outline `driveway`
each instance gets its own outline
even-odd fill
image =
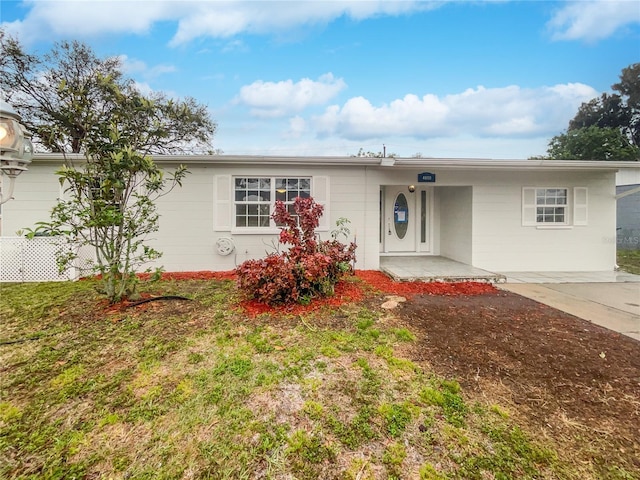
[[[507,283],[499,285],[499,288],[513,292],[607,328],[623,334],[640,341],[640,276],[625,277],[625,281],[610,282],[602,282],[594,281],[561,283],[557,278],[555,283],[516,283],[514,274],[507,274]],[[514,283],[510,282],[508,278],[514,278]]]

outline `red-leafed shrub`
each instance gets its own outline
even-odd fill
[[[295,215],[291,214],[283,202],[277,200],[272,218],[280,227],[279,243],[289,247],[287,251],[271,254],[260,260],[247,260],[236,269],[239,287],[258,300],[271,305],[294,302],[307,303],[315,296],[328,296],[333,294],[334,286],[343,275],[352,272],[352,263],[355,258],[356,245],[352,241],[348,247],[336,239],[340,235],[349,235],[345,226],[346,220],[339,220],[337,230],[332,233],[332,240],[320,241],[315,233],[324,208],[312,199],[297,197],[293,205]]]

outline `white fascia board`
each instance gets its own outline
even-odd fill
[[[380,165],[380,158],[370,157],[314,157],[298,156],[294,157],[282,156],[226,155],[150,155],[157,164],[217,165],[268,165],[291,166],[375,166]],[[40,153],[35,155],[33,161],[37,163],[62,163],[66,161],[82,163],[87,159],[82,154],[65,154]]]
[[[580,171],[595,170],[603,170],[616,171],[620,169],[640,170],[640,162],[583,161],[571,160],[508,160],[457,158],[429,158],[365,157],[289,156],[220,155],[151,155],[155,162],[159,164],[218,165],[266,165],[299,166],[378,166],[401,169],[408,168],[435,168],[449,170],[549,170],[553,171],[566,170],[576,170]],[[81,154],[61,154],[39,153],[34,156],[33,163],[63,163],[67,161],[82,163],[86,158]]]
[[[415,168],[435,168],[455,170],[457,169],[474,170],[584,170],[603,170],[616,171],[622,168],[640,169],[640,162],[583,161],[573,160],[504,160],[482,159],[396,159],[396,167]]]

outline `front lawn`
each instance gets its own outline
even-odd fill
[[[599,423],[573,423],[569,409],[564,427],[551,434],[529,417],[536,398],[515,399],[507,394],[509,381],[494,389],[467,388],[459,378],[435,374],[445,365],[435,358],[420,359],[416,348],[429,334],[428,327],[416,327],[396,315],[412,300],[389,310],[380,306],[391,299],[356,277],[348,279],[365,297],[341,304],[334,302],[316,310],[251,315],[243,308],[233,280],[163,280],[154,287],[154,294],[186,296],[192,300],[158,300],[126,308],[109,307],[95,292],[93,282],[24,284],[0,284],[0,355],[1,381],[0,414],[0,478],[227,479],[385,479],[638,478],[637,449],[615,439],[621,432],[594,433]],[[442,299],[453,317],[470,297],[446,294]],[[493,315],[519,315],[492,305]],[[498,303],[501,292],[478,293]],[[619,384],[609,387],[628,394]],[[550,348],[562,349],[547,338]],[[609,344],[598,344],[604,352]]]
[[[630,273],[636,274],[640,275],[640,250],[617,250],[617,263],[620,269]]]

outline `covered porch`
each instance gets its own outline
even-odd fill
[[[398,281],[423,281],[430,282],[434,281],[447,282],[453,282],[472,281],[490,283],[503,283],[507,280],[504,275],[484,270],[440,256],[418,255],[414,256],[380,256],[380,270]]]

